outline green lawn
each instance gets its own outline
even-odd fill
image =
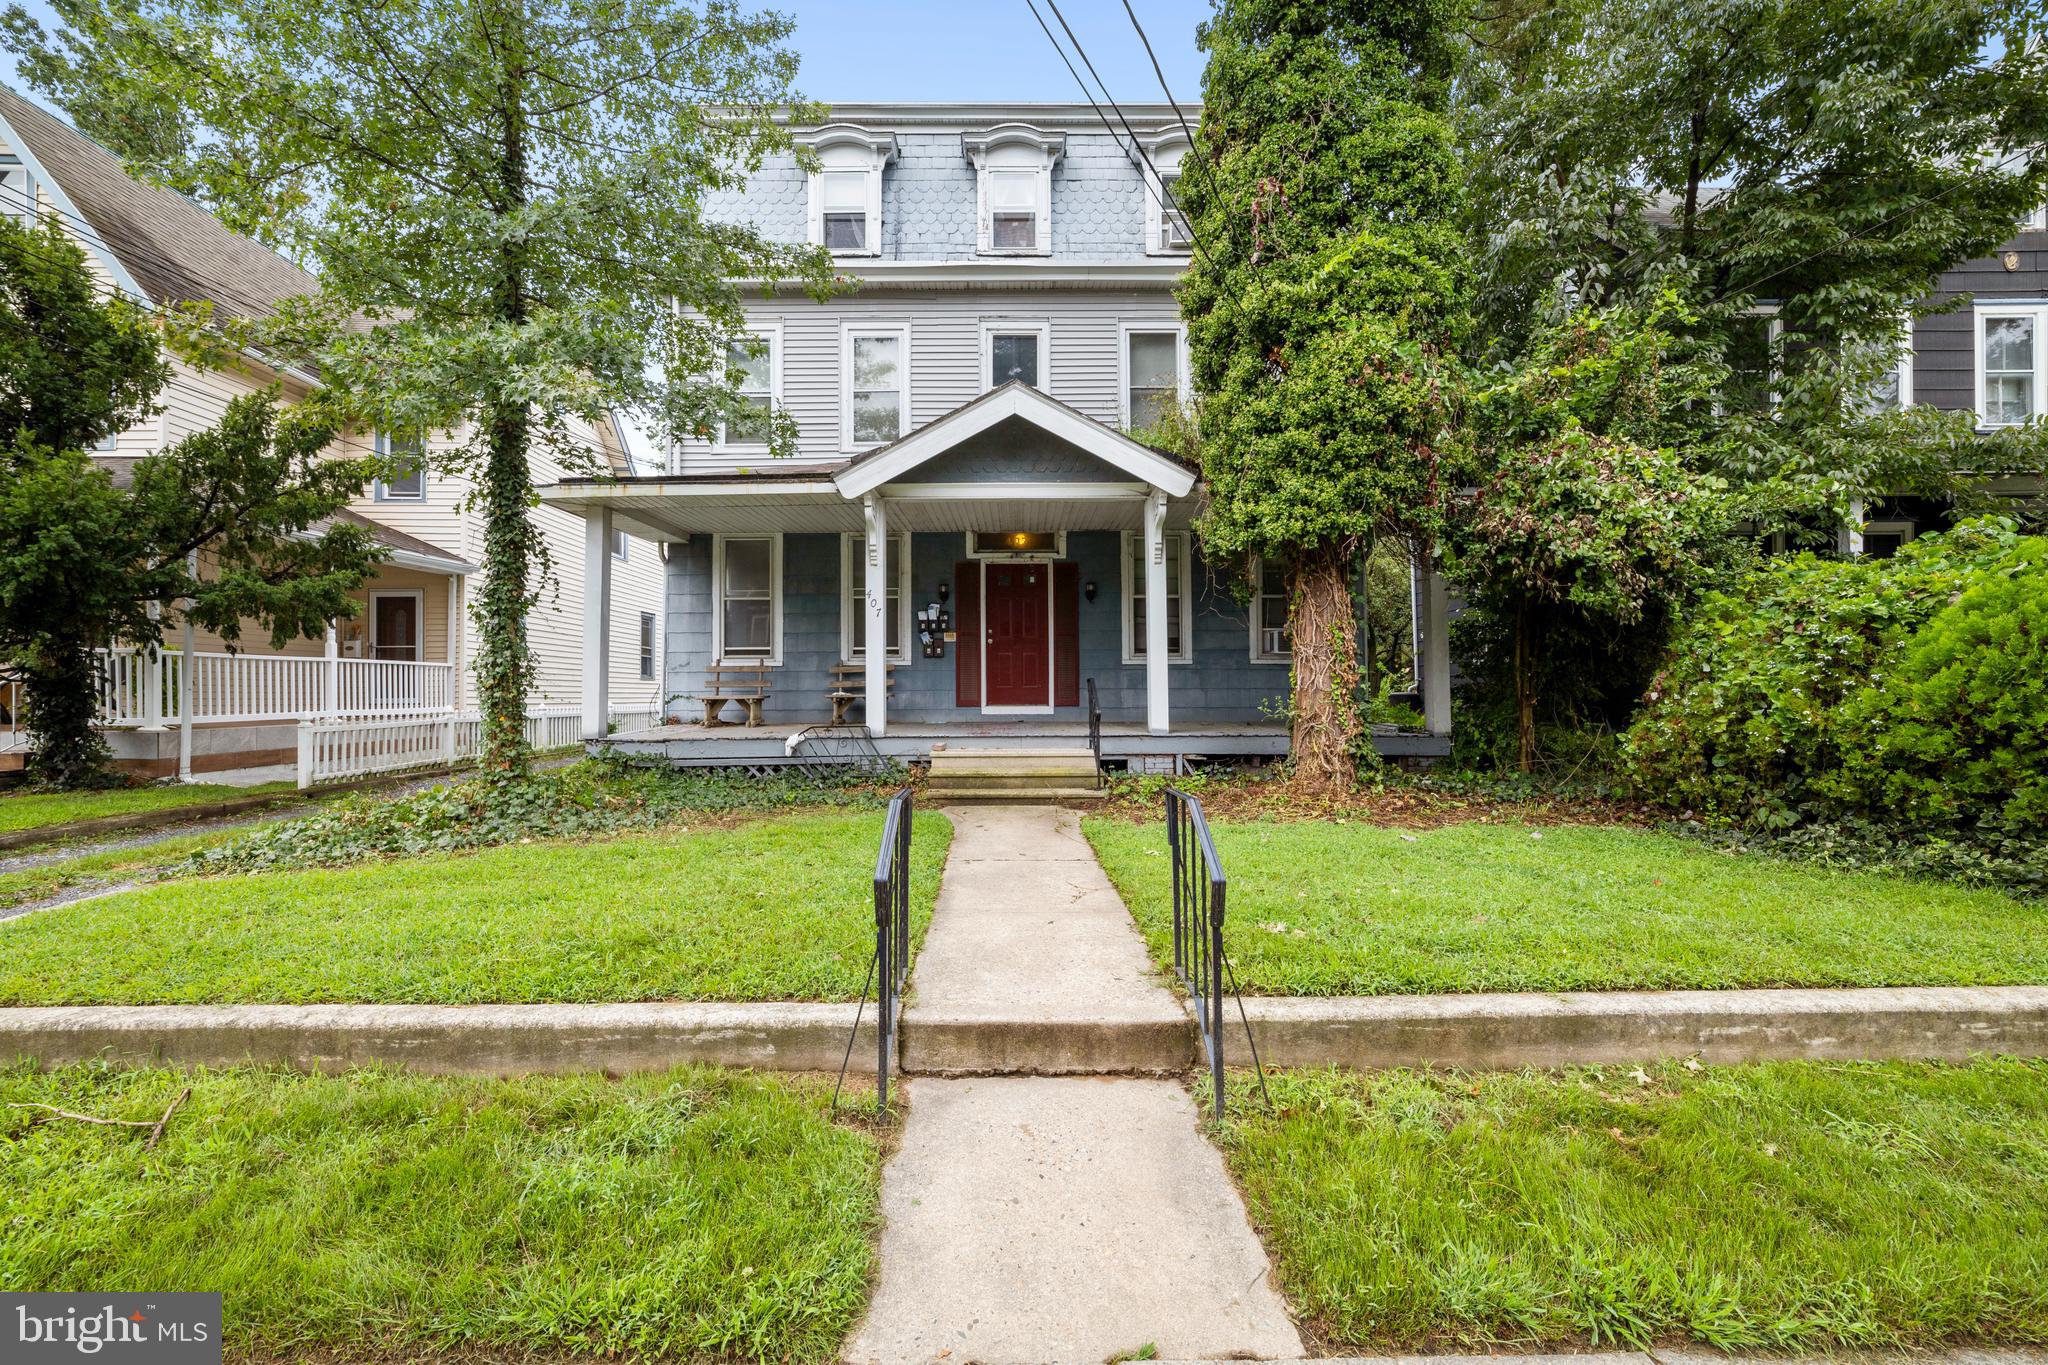
[[[586,843],[538,843],[321,870],[178,880],[0,923],[0,1004],[212,1002],[401,1002],[434,1003],[765,999],[852,1000],[860,994],[873,947],[872,878],[883,815],[878,812],[793,815],[698,831],[687,828]],[[921,942],[952,829],[929,812],[918,821],[913,864],[914,935]]]
[[[1691,1338],[1728,1350],[1818,1350],[1839,1346],[1927,1345],[1946,1339],[2048,1343],[2048,1063],[1997,1059],[1969,1065],[1785,1063],[1694,1071],[1684,1065],[1511,1075],[1293,1073],[1272,1077],[1277,1116],[1265,1114],[1245,1077],[1232,1078],[1233,1115],[1219,1135],[1290,1296],[1332,1352],[1632,1343]]]
[[[140,846],[70,857],[15,872],[0,873],[0,908],[46,898],[71,887],[86,887],[151,875],[177,865],[194,852],[219,846],[247,833],[243,828],[174,836]]]
[[[1533,990],[2048,983],[2048,907],[1989,892],[1878,874],[1831,871],[1754,855],[1730,855],[1674,836],[1616,827],[1547,828],[1471,823],[1413,832],[1349,822],[1218,822],[1212,829],[1228,880],[1226,946],[1246,992],[1293,995],[1348,995]],[[1161,825],[1097,817],[1086,822],[1086,833],[1162,963],[1171,953],[1170,879]]]
[[[865,1305],[881,1158],[873,1135],[826,1117],[829,1086],[698,1068],[608,1081],[589,1076],[494,1081],[433,1079],[380,1071],[323,1077],[254,1070],[197,1073],[76,1067],[47,1074],[0,1069],[0,1102],[37,1102],[104,1117],[156,1119],[188,1080],[194,1088],[153,1152],[142,1151],[147,1132],[58,1122],[29,1127],[29,1111],[0,1108],[0,1284],[20,1291],[202,1289],[222,1292],[230,1358],[329,1350],[348,1360],[476,1352],[829,1361]]]
[[[281,782],[247,788],[215,784],[166,784],[81,792],[0,792],[0,833],[49,828],[99,818],[217,803],[252,796],[287,796],[296,792],[294,784]]]

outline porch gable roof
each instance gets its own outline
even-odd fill
[[[1193,490],[1197,476],[1185,464],[1164,452],[1145,445],[1026,384],[1015,379],[927,423],[902,438],[859,455],[831,478],[845,498],[858,499],[954,450],[973,437],[1011,419],[1025,423],[1136,480],[1175,498],[1184,498]]]

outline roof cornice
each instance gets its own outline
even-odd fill
[[[1088,289],[1120,287],[1169,288],[1188,269],[1187,257],[1161,257],[1093,260],[1028,259],[924,261],[869,259],[835,259],[835,273],[860,282],[867,289],[908,288],[949,288],[988,285]],[[766,285],[787,286],[788,281],[736,280],[741,288],[759,289]]]

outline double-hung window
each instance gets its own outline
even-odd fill
[[[1194,243],[1190,224],[1176,197],[1190,145],[1182,130],[1170,128],[1145,144],[1146,164],[1142,174],[1144,198],[1147,254],[1175,255],[1188,253]]]
[[[977,250],[984,254],[1048,254],[1051,248],[1052,168],[1065,149],[1065,136],[1016,122],[962,136],[963,151],[977,170]]]
[[[768,329],[742,342],[729,343],[725,360],[726,377],[737,391],[743,409],[725,422],[721,441],[723,445],[762,445],[768,441],[772,415],[780,399],[780,332]]]
[[[1251,657],[1256,663],[1291,660],[1290,601],[1284,565],[1264,559],[1255,562],[1253,576],[1254,592],[1250,609]]]
[[[713,573],[716,602],[713,616],[715,656],[719,662],[779,662],[781,610],[780,597],[782,545],[780,536],[720,536],[714,539]]]
[[[1982,427],[2022,426],[2043,411],[2042,327],[2048,319],[2048,306],[2004,306],[1980,303],[1976,310],[1977,409]]]
[[[639,675],[641,679],[650,680],[656,677],[656,619],[654,613],[639,613]]]
[[[418,435],[398,436],[379,433],[375,445],[376,452],[383,465],[383,474],[376,480],[373,495],[375,501],[423,501],[425,496],[426,474],[423,444]]]
[[[1123,424],[1128,431],[1156,425],[1173,405],[1182,389],[1183,341],[1180,330],[1133,327],[1123,331]]]
[[[983,323],[984,388],[994,388],[1015,380],[1039,389],[1046,388],[1050,326],[1044,322],[1015,322],[1007,320],[991,320]]]
[[[1036,252],[1039,248],[1038,228],[1039,222],[1038,202],[1041,173],[1035,170],[997,169],[987,173],[987,189],[990,219],[989,250],[993,252]]]
[[[630,538],[624,530],[614,529],[611,533],[611,552],[614,559],[623,562],[628,561],[629,557]]]
[[[1150,609],[1144,535],[1128,531],[1124,535],[1124,571],[1123,598],[1124,636],[1123,663],[1143,663],[1146,657],[1146,620]],[[1165,532],[1164,543],[1166,589],[1167,657],[1170,662],[1188,662],[1192,657],[1186,600],[1189,577],[1189,538],[1186,532]]]
[[[1764,414],[1775,406],[1778,371],[1779,319],[1770,311],[1755,311],[1736,318],[1730,328],[1724,358],[1730,372],[1721,390],[1719,410],[1724,413]]]
[[[830,252],[865,253],[870,250],[870,224],[867,208],[869,171],[838,170],[820,172],[822,243]]]
[[[815,151],[818,167],[809,174],[809,240],[835,255],[868,256],[880,254],[883,176],[886,166],[897,155],[894,135],[870,132],[851,124],[835,124],[798,137],[799,142]]]
[[[867,543],[863,535],[851,534],[843,536],[842,563],[842,658],[848,664],[865,660],[867,617],[866,597]],[[885,576],[887,598],[886,621],[886,649],[889,660],[899,662],[906,660],[905,641],[908,636],[909,586],[909,535],[900,534],[887,537]]]
[[[845,331],[842,423],[847,448],[854,449],[894,441],[908,431],[909,385],[909,334],[906,328],[879,328],[851,325]]]

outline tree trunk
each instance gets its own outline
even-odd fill
[[[488,450],[482,500],[485,516],[484,584],[474,606],[482,640],[476,671],[483,726],[480,766],[491,777],[519,777],[529,771],[531,750],[525,736],[525,709],[534,674],[526,618],[535,596],[529,589],[535,567],[536,537],[531,523],[530,422],[524,402],[501,397],[494,401],[488,415]]]
[[[531,417],[526,401],[499,389],[485,404],[487,451],[482,503],[485,514],[485,583],[475,608],[483,642],[476,669],[483,722],[481,768],[489,778],[522,778],[530,770],[531,748],[525,737],[525,709],[534,674],[526,618],[538,595],[532,588],[540,545],[530,518],[533,495],[530,465]],[[507,61],[501,84],[498,209],[502,220],[516,217],[527,205],[529,182],[524,107],[524,74],[516,55],[523,50],[524,18],[515,4],[508,16],[489,11],[484,22],[502,21],[493,41]],[[493,297],[494,313],[516,337],[528,320],[528,250],[523,236],[508,231],[499,249]]]
[[[1518,770],[1525,774],[1533,772],[1536,756],[1535,699],[1534,690],[1534,631],[1528,600],[1524,598],[1517,601],[1515,613],[1514,638],[1514,682],[1518,736]]]
[[[26,696],[24,704],[26,727],[33,746],[24,766],[28,778],[37,785],[70,790],[118,786],[123,780],[113,766],[111,749],[96,727],[100,682],[96,658],[90,640],[80,639],[38,647],[22,660]]]
[[[1356,617],[1348,574],[1352,557],[1346,545],[1325,543],[1302,554],[1296,561],[1292,583],[1293,691],[1291,747],[1296,783],[1314,793],[1348,792],[1356,781],[1354,747],[1363,728],[1357,702],[1359,670]]]

